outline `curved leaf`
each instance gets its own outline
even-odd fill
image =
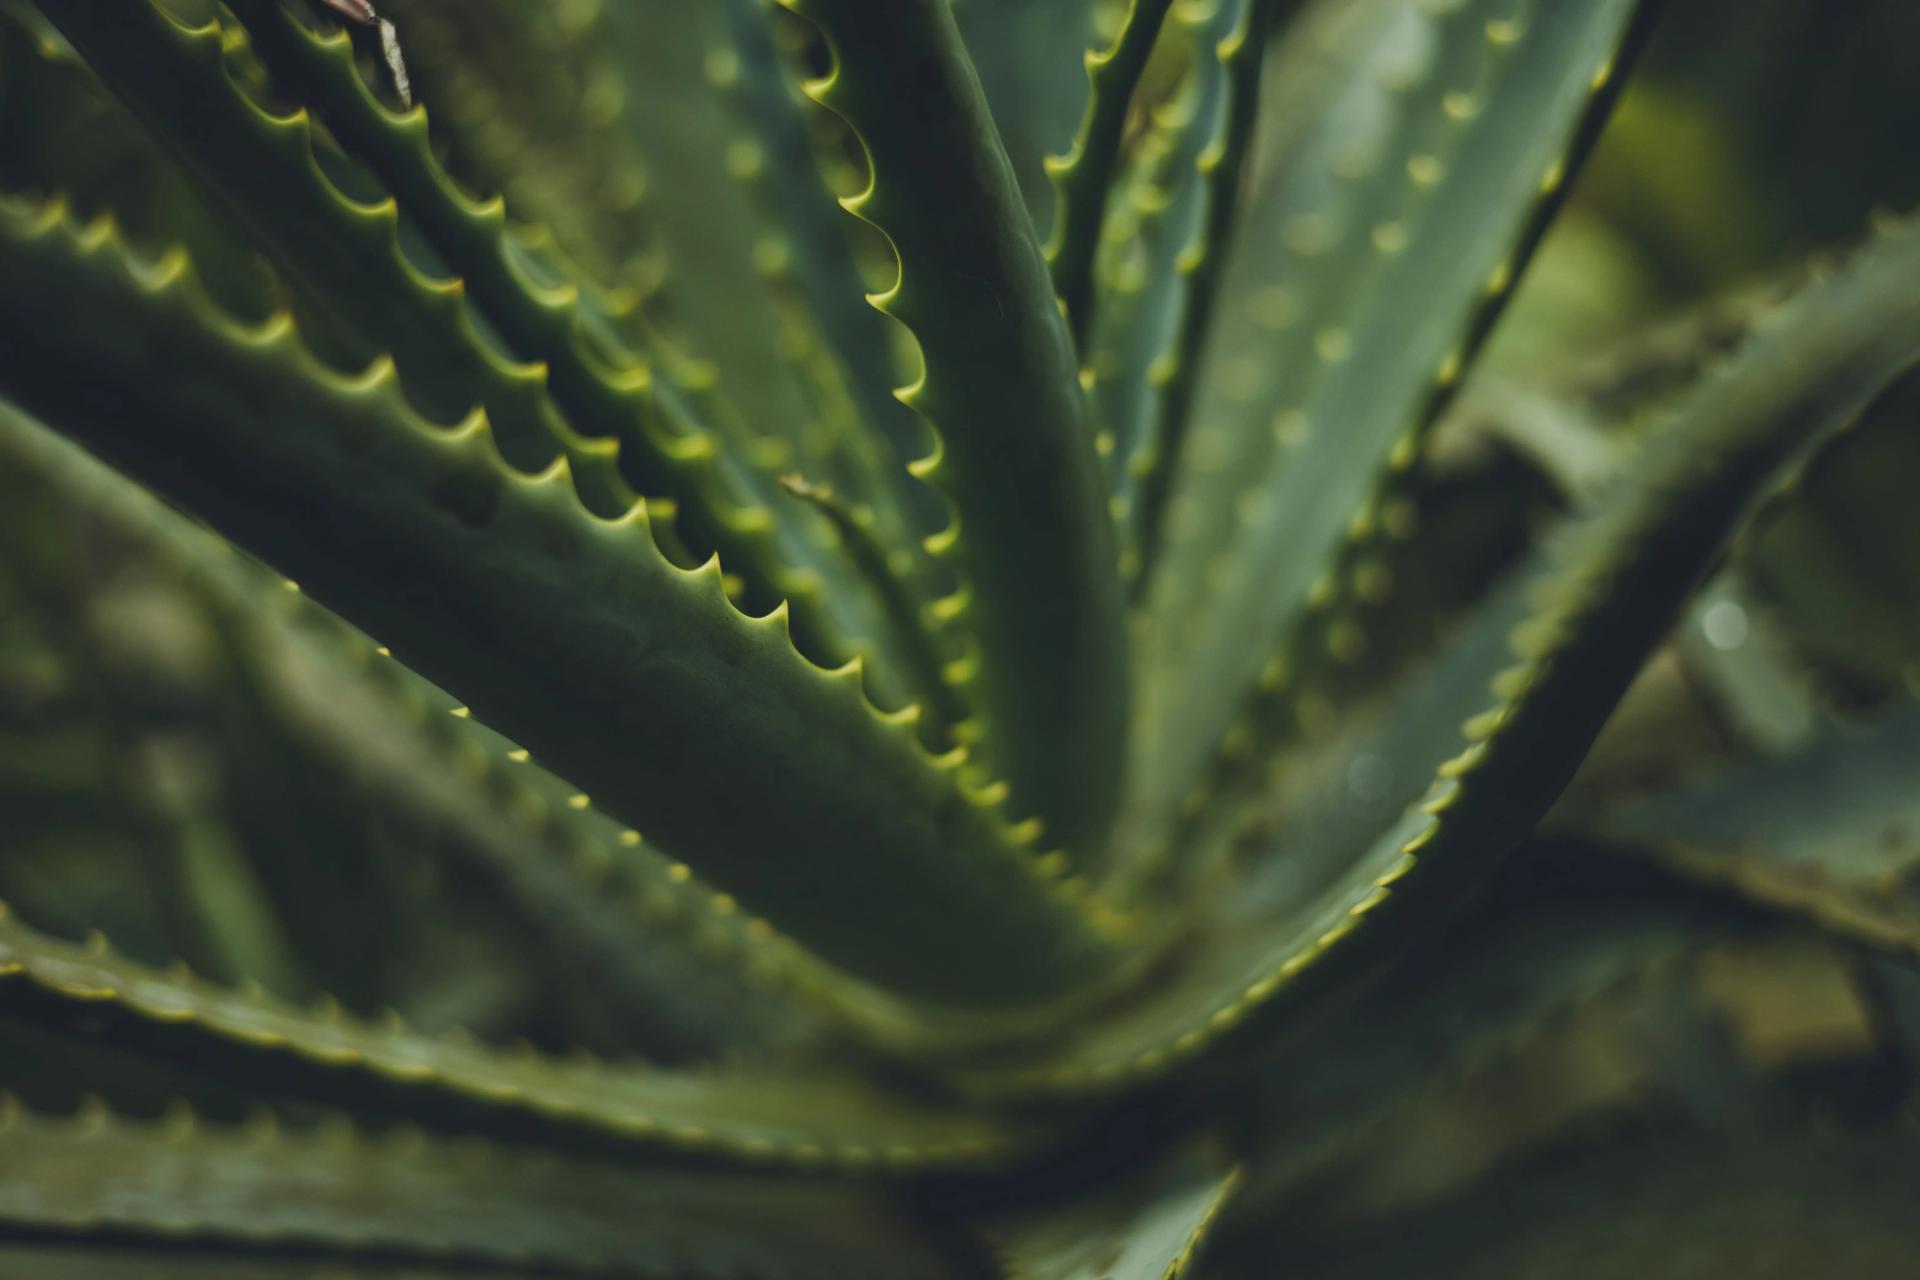
[[[340,1254],[504,1264],[565,1273],[723,1274],[835,1278],[864,1273],[936,1278],[965,1275],[961,1265],[919,1234],[901,1208],[871,1190],[794,1177],[588,1161],[477,1140],[444,1140],[405,1128],[370,1134],[338,1120],[309,1131],[285,1131],[268,1121],[240,1128],[208,1124],[182,1109],[157,1122],[126,1120],[93,1107],[68,1120],[26,1113],[0,1099],[0,1221],[15,1229],[161,1243],[181,1240]]]
[[[466,1036],[426,1037],[391,1019],[377,1024],[354,1017],[332,1004],[305,1011],[253,989],[216,988],[179,969],[163,972],[120,958],[98,934],[81,944],[42,936],[9,916],[0,916],[0,982],[38,994],[51,1021],[55,1011],[115,1014],[156,1027],[198,1071],[265,1057],[279,1061],[282,1089],[305,1079],[322,1092],[380,1094],[383,1084],[397,1087],[404,1106],[425,1109],[433,1096],[541,1124],[548,1135],[584,1128],[630,1144],[759,1164],[859,1172],[973,1165],[1009,1154],[1012,1138],[994,1122],[973,1113],[927,1105],[821,1071],[780,1075],[655,1070],[495,1049]]]
[[[1050,841],[1089,859],[1097,856],[1115,804],[1126,718],[1125,639],[1104,485],[1086,424],[1077,363],[1035,230],[1019,200],[1013,174],[947,6],[934,0],[904,0],[880,13],[846,0],[785,0],[823,29],[836,60],[834,72],[808,91],[851,123],[871,159],[872,183],[849,207],[887,234],[900,259],[900,278],[875,304],[905,323],[922,349],[921,379],[900,394],[940,432],[940,449],[915,469],[954,501],[957,524],[941,537],[963,572],[967,605],[983,647],[980,677],[991,752],[1011,783],[1014,806],[1042,818]]]
[[[1120,31],[1109,48],[1086,59],[1092,97],[1071,151],[1047,164],[1055,185],[1058,205],[1047,249],[1050,267],[1077,349],[1083,349],[1091,328],[1094,263],[1131,102],[1173,0],[1130,0]]]
[[[1377,32],[1372,78],[1339,83],[1343,97],[1293,163],[1269,173],[1254,197],[1226,270],[1219,331],[1209,346],[1193,413],[1192,446],[1172,482],[1165,547],[1147,600],[1131,820],[1155,830],[1231,724],[1235,705],[1280,646],[1351,524],[1368,519],[1383,480],[1416,457],[1419,436],[1452,391],[1531,250],[1617,89],[1622,58],[1645,26],[1645,10],[1631,0],[1575,6],[1487,0],[1451,7],[1396,5]]]

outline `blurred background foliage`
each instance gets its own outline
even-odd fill
[[[1917,1143],[1907,1114],[1920,1079],[1920,909],[1911,875],[1920,835],[1874,813],[1847,884],[1829,867],[1758,884],[1666,857],[1629,831],[1614,849],[1571,837],[1647,788],[1756,750],[1793,750],[1830,717],[1883,718],[1920,676],[1919,393],[1891,398],[1806,481],[1805,493],[1713,584],[1642,679],[1555,817],[1450,933],[1401,966],[1421,980],[1363,991],[1275,1047],[1270,1091],[1248,1104],[1246,1124],[1289,1152],[1252,1191],[1288,1229],[1296,1274],[1323,1276],[1910,1274]],[[77,508],[30,473],[0,475],[0,895],[37,926],[72,937],[97,927],[134,955],[306,999],[323,990],[366,1012],[392,1005],[417,1024],[617,1052],[645,1042],[644,1025],[546,973],[501,961],[494,939],[517,931],[523,956],[554,947],[461,857],[469,833],[424,827],[379,776],[345,768],[325,713],[331,676],[293,618],[267,631],[224,615],[127,530]],[[1873,209],[1920,205],[1919,7],[1906,0],[1693,0],[1672,4],[1610,128],[1427,465],[1432,599],[1466,599],[1522,549],[1540,513],[1578,501],[1668,393],[1735,340],[1758,308],[1863,232]],[[0,86],[65,74],[68,109],[55,130],[0,108],[0,190],[56,176],[83,213],[111,209],[136,238],[160,225],[209,229],[191,250],[225,306],[255,317],[284,300],[245,246],[215,237],[189,182],[147,156],[145,136],[71,69],[28,56],[16,25],[0,47]],[[60,1081],[34,1079],[31,1045],[0,1003],[1,1083],[61,1106]],[[596,227],[586,236],[644,263],[647,245]],[[266,572],[235,562],[264,595],[284,589]],[[429,0],[390,6],[431,23]],[[323,347],[325,320],[302,317]]]

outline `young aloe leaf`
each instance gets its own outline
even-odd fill
[[[234,1247],[382,1254],[422,1260],[520,1266],[550,1274],[739,1274],[831,1280],[860,1273],[942,1280],[963,1275],[962,1264],[930,1245],[898,1203],[872,1189],[783,1175],[587,1160],[474,1139],[445,1139],[403,1127],[374,1133],[332,1116],[313,1129],[287,1131],[266,1118],[241,1127],[211,1123],[180,1107],[157,1121],[121,1117],[95,1105],[70,1118],[35,1115],[6,1098],[0,1102],[0,1220],[13,1230],[156,1243],[186,1238]]]
[[[778,221],[780,243],[789,255],[782,268],[792,273],[828,348],[845,364],[853,395],[876,433],[891,445],[902,463],[927,452],[925,425],[889,393],[907,373],[899,361],[900,349],[885,318],[865,303],[863,281],[872,266],[871,241],[856,238],[863,229],[846,219],[834,192],[856,180],[842,148],[846,136],[835,120],[819,112],[796,84],[797,61],[805,55],[791,46],[803,25],[792,20],[775,0],[726,0],[726,42],[714,44],[716,65],[708,70],[762,150],[753,180],[763,187],[760,204],[770,232]]]
[[[258,991],[213,986],[180,969],[156,970],[119,957],[98,934],[79,944],[39,935],[9,915],[0,915],[0,982],[39,997],[40,1005],[21,1002],[25,1017],[55,1023],[64,1016],[119,1017],[129,1026],[150,1023],[146,1048],[165,1057],[169,1049],[196,1070],[245,1079],[267,1059],[279,1067],[280,1088],[360,1100],[390,1085],[403,1112],[430,1111],[435,1100],[489,1109],[503,1118],[533,1124],[550,1137],[585,1131],[629,1144],[753,1164],[862,1172],[974,1166],[1011,1155],[1015,1138],[995,1121],[976,1112],[944,1109],[823,1071],[773,1080],[761,1072],[671,1071],[497,1049],[464,1035],[426,1036],[398,1021],[366,1022],[327,1002],[307,1011]]]
[[[900,259],[900,278],[876,303],[909,327],[925,362],[919,381],[901,393],[941,434],[939,451],[915,467],[954,501],[957,525],[941,536],[963,571],[970,611],[984,650],[980,676],[993,753],[1008,774],[1015,808],[1040,816],[1050,840],[1088,858],[1097,856],[1117,795],[1126,717],[1125,640],[1104,482],[1089,438],[1076,360],[1034,227],[1020,204],[1011,167],[947,7],[932,0],[908,0],[879,14],[844,0],[786,0],[821,28],[836,60],[833,72],[808,92],[850,122],[870,157],[872,185],[849,206],[887,235]]]
[[[1844,272],[1805,293],[1693,392],[1609,497],[1561,532],[1544,567],[1484,611],[1427,681],[1369,734],[1374,784],[1358,788],[1351,771],[1331,783],[1329,803],[1257,838],[1263,850],[1231,892],[1219,894],[1160,984],[1035,1064],[983,1071],[979,1087],[1038,1092],[1096,1089],[1164,1072],[1240,1026],[1264,1018],[1407,942],[1461,896],[1540,818],[1564,786],[1620,696],[1737,530],[1789,472],[1920,357],[1920,236],[1903,227],[1864,248]],[[1222,828],[1211,839],[1229,843],[1243,833]],[[1190,856],[1212,856],[1202,840]],[[1242,785],[1265,785],[1257,770]]]
[[[931,451],[925,422],[891,393],[907,379],[895,326],[866,302],[861,262],[850,233],[865,230],[844,216],[825,173],[817,129],[828,120],[796,87],[774,37],[775,23],[787,17],[774,0],[726,0],[730,48],[716,45],[709,74],[736,103],[736,112],[758,141],[759,166],[745,180],[753,190],[764,233],[757,249],[768,277],[787,286],[795,297],[782,311],[795,329],[805,324],[818,333],[807,341],[819,349],[818,376],[843,383],[848,404],[844,456],[856,465],[841,475],[821,477],[876,508],[876,525],[890,546],[918,557],[918,539],[904,536],[910,529],[923,536],[938,527],[939,507],[906,473],[905,464]]]
[[[1415,459],[1420,433],[1452,390],[1531,250],[1617,89],[1622,62],[1646,27],[1646,9],[1630,0],[1575,6],[1487,0],[1438,11],[1396,8],[1377,48],[1376,85],[1362,80],[1291,164],[1269,174],[1253,198],[1226,269],[1218,339],[1210,343],[1192,416],[1191,444],[1172,482],[1164,550],[1148,595],[1133,811],[1151,827],[1229,727],[1235,703],[1270,658],[1344,535],[1392,469]]]
[[[1267,59],[1267,43],[1290,0],[1245,0],[1236,26],[1221,42],[1217,51],[1226,73],[1226,110],[1219,137],[1197,162],[1207,184],[1206,208],[1199,236],[1184,252],[1189,282],[1172,350],[1168,353],[1165,384],[1145,459],[1147,467],[1139,488],[1131,542],[1137,549],[1137,562],[1129,565],[1134,593],[1140,595],[1151,578],[1161,545],[1161,529],[1172,478],[1177,474],[1196,393],[1199,361],[1217,317],[1217,301],[1225,265],[1244,203],[1242,188],[1252,146]]]
[[[1048,169],[1056,187],[1057,205],[1047,252],[1056,290],[1066,313],[1076,349],[1084,349],[1091,330],[1095,257],[1105,220],[1109,192],[1114,186],[1125,125],[1134,94],[1172,4],[1172,0],[1130,0],[1119,33],[1106,51],[1088,53],[1086,62],[1092,97],[1071,152],[1049,160]]]
[[[1913,900],[1913,877],[1920,849],[1920,707],[1907,700],[1866,726],[1833,725],[1795,749],[1618,805],[1595,824],[1604,838],[1687,878],[1722,887],[1859,941],[1904,954],[1920,953],[1920,905]]]
[[[355,380],[320,370],[279,322],[248,330],[212,312],[178,255],[148,269],[125,263],[109,229],[78,234],[59,217],[2,210],[0,252],[11,285],[0,303],[0,337],[21,377],[11,390],[44,419],[106,453],[136,476],[201,511],[382,641],[590,796],[831,960],[885,983],[958,1004],[1039,1001],[1072,985],[1110,954],[1076,884],[1051,881],[1000,812],[1001,790],[969,790],[955,774],[961,754],[931,759],[916,745],[909,716],[881,717],[861,695],[858,664],[824,673],[793,652],[782,610],[759,620],[736,613],[721,591],[718,561],[684,572],[664,561],[648,539],[643,507],[608,522],[583,510],[562,466],[528,477],[502,462],[482,416],[449,430],[422,422],[397,397],[389,364]],[[738,778],[756,778],[756,804],[738,804]],[[121,411],[137,395],[141,414]]]
[[[655,286],[663,328],[708,362],[722,390],[760,431],[793,439],[798,450],[785,465],[814,467],[805,438],[826,429],[803,362],[794,358],[807,349],[831,363],[842,357],[820,343],[809,307],[782,282],[802,250],[785,225],[769,226],[756,186],[773,166],[808,163],[812,152],[774,155],[774,147],[795,141],[766,135],[756,127],[766,118],[745,115],[730,101],[745,69],[733,35],[745,21],[731,3],[664,0],[647,5],[601,5],[591,27],[598,59],[617,68],[622,90],[609,100],[611,118],[599,126],[629,137],[650,178],[637,214],[655,228],[665,252],[667,273]],[[856,305],[864,287],[857,273],[823,282],[844,306]],[[754,89],[782,92],[779,79]],[[822,203],[827,193],[816,189],[810,199]]]
[[[1241,1185],[1243,1171],[1205,1143],[1196,1143],[1159,1159],[1135,1176],[1054,1205],[1032,1207],[988,1226],[988,1234],[997,1244],[1009,1274],[1024,1280],[1173,1280],[1192,1275],[1213,1222]]]

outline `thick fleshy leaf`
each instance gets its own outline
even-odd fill
[[[1172,482],[1165,541],[1146,603],[1131,819],[1152,830],[1163,822],[1232,721],[1235,705],[1286,639],[1350,526],[1367,519],[1382,483],[1417,456],[1418,436],[1455,386],[1527,257],[1618,86],[1622,46],[1640,33],[1632,0],[1574,6],[1490,0],[1451,6],[1398,5],[1378,16],[1371,75],[1337,82],[1318,127],[1256,191],[1225,269],[1228,288],[1200,377],[1189,442]]]
[[[1192,62],[1172,100],[1154,112],[1146,133],[1135,146],[1112,199],[1097,267],[1097,289],[1083,361],[1090,375],[1096,442],[1107,462],[1125,575],[1135,573],[1138,551],[1133,539],[1133,501],[1140,479],[1155,466],[1152,427],[1161,421],[1170,354],[1188,293],[1190,273],[1200,265],[1195,253],[1218,167],[1201,165],[1216,144],[1228,87],[1227,67],[1218,52],[1242,16],[1243,5],[1225,0],[1197,17],[1189,7],[1176,5],[1167,23],[1163,47],[1182,49]]]
[[[1182,254],[1181,266],[1190,278],[1173,345],[1155,373],[1164,375],[1162,398],[1144,456],[1136,506],[1130,513],[1130,551],[1126,566],[1132,595],[1137,599],[1148,590],[1163,542],[1162,533],[1167,503],[1192,421],[1202,356],[1218,322],[1226,268],[1245,204],[1246,177],[1253,154],[1267,65],[1269,39],[1286,14],[1297,6],[1294,0],[1248,0],[1240,6],[1222,6],[1233,14],[1235,24],[1213,49],[1225,72],[1225,106],[1218,137],[1198,158],[1196,166],[1207,187],[1206,204],[1198,235]]]
[[[1115,182],[1124,131],[1133,95],[1146,69],[1163,24],[1172,6],[1171,0],[1130,0],[1119,34],[1109,48],[1086,59],[1092,98],[1071,152],[1048,163],[1059,201],[1048,246],[1049,264],[1078,349],[1084,349],[1092,318],[1094,261],[1106,218],[1107,199]]]
[[[955,525],[939,538],[963,575],[965,602],[983,649],[978,675],[990,754],[1010,785],[1015,809],[1039,816],[1052,843],[1088,858],[1097,857],[1117,799],[1127,708],[1125,640],[1105,486],[1091,440],[1076,359],[1034,226],[1019,200],[1011,164],[995,133],[982,90],[945,3],[905,0],[880,14],[846,0],[785,0],[820,27],[836,60],[833,71],[808,91],[847,120],[866,148],[872,183],[849,206],[886,235],[899,256],[899,279],[875,303],[907,326],[922,352],[923,373],[901,396],[936,428],[940,449],[915,469],[954,502]]]
[[[965,1275],[962,1266],[916,1232],[909,1217],[883,1194],[850,1185],[774,1175],[588,1161],[488,1142],[435,1138],[407,1128],[368,1133],[337,1119],[309,1131],[286,1131],[269,1121],[241,1127],[208,1124],[182,1109],[157,1122],[122,1119],[94,1106],[72,1118],[40,1117],[0,1098],[0,1220],[13,1229],[154,1246],[182,1240],[247,1248],[519,1266],[569,1274],[746,1274],[769,1277],[841,1277],[862,1273],[937,1278]]]
[[[1010,1154],[1013,1136],[988,1117],[920,1102],[817,1069],[783,1074],[658,1070],[489,1047],[466,1035],[425,1036],[392,1019],[375,1022],[353,1017],[331,1003],[304,1010],[252,988],[230,989],[208,983],[178,968],[163,972],[122,958],[98,935],[76,944],[41,935],[10,916],[0,916],[0,978],[15,997],[18,1017],[72,1034],[96,1035],[109,1017],[124,1040],[204,1072],[244,1081],[271,1063],[275,1089],[331,1102],[354,1101],[409,1116],[451,1107],[468,1123],[484,1122],[488,1111],[518,1132],[532,1124],[546,1138],[595,1133],[628,1145],[750,1163],[854,1172],[974,1165]]]

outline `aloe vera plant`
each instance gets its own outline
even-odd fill
[[[1920,236],[1894,217],[1795,291],[1739,309],[1731,353],[1672,372],[1633,432],[1585,436],[1581,476],[1447,465],[1435,440],[1654,24],[1649,0],[632,0],[390,0],[8,0],[0,17],[0,1089],[0,1271],[47,1276],[1105,1277],[1643,1273],[1684,1246],[1738,1274],[1832,1210],[1831,1252],[1865,1273],[1912,1255],[1902,1199],[1920,1146],[1902,1120],[1837,1132],[1802,1114],[1747,1116],[1811,1040],[1784,1000],[1866,1061],[1907,1061],[1920,1027],[1904,856],[1916,724],[1897,691],[1871,727],[1830,726],[1790,663],[1745,640],[1767,610],[1818,636],[1819,489],[1864,440],[1893,451],[1920,344]],[[1685,659],[1712,710],[1655,701],[1655,724],[1730,723],[1713,777],[1590,773],[1555,807],[1622,698]],[[1888,616],[1855,664],[1897,689],[1908,620]],[[1494,414],[1524,440],[1561,391]],[[1638,1230],[1601,1247],[1608,1206]]]

